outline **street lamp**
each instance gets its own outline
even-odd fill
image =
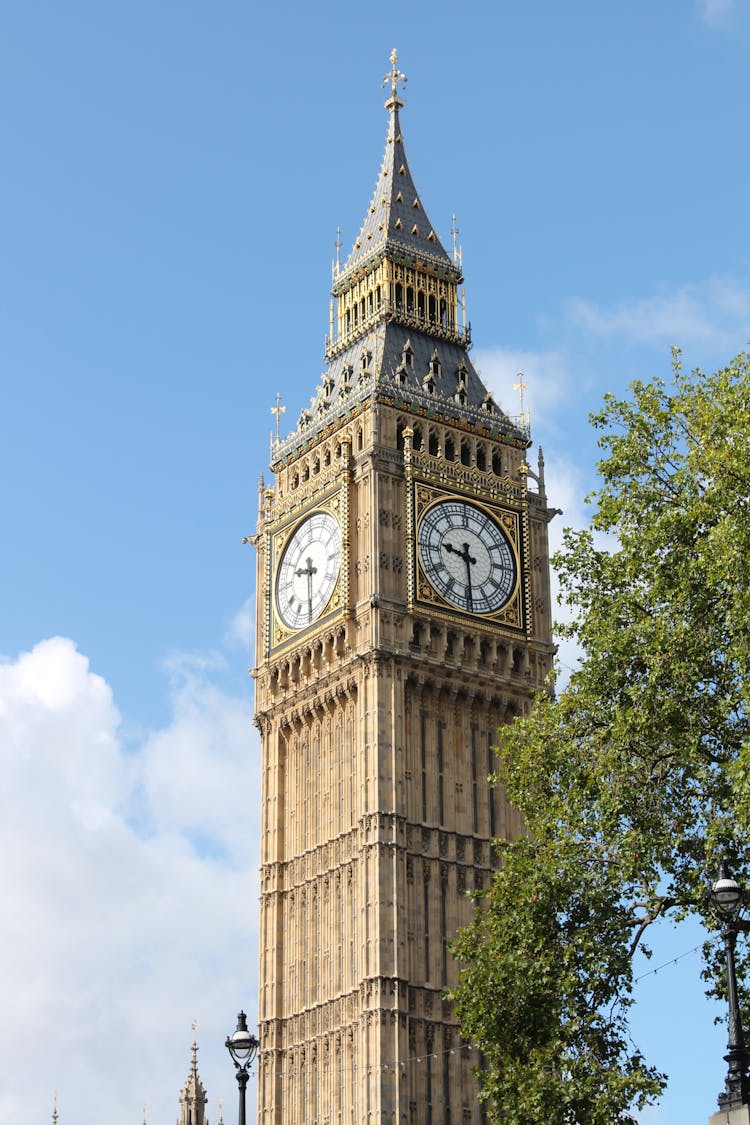
[[[232,1035],[227,1037],[225,1043],[236,1069],[236,1074],[239,1091],[239,1125],[246,1125],[246,1089],[249,1075],[248,1071],[257,1053],[259,1046],[259,1040],[249,1032],[244,1011],[239,1011],[237,1019],[237,1026]]]
[[[712,884],[710,895],[712,904],[721,921],[721,934],[724,941],[726,959],[729,1012],[727,1052],[724,1057],[728,1067],[724,1091],[717,1097],[720,1110],[731,1110],[750,1104],[750,1081],[748,1077],[748,1066],[750,1062],[746,1049],[738,1000],[735,967],[735,948],[739,925],[739,916],[744,902],[744,892],[737,882],[729,876],[726,866],[722,863],[720,868],[719,879]]]

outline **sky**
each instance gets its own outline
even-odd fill
[[[744,348],[750,335],[747,108],[750,103],[750,6],[743,0],[536,0],[398,5],[286,4],[6,0],[0,31],[0,543],[0,746],[5,814],[0,821],[0,996],[0,1121],[49,1121],[56,1089],[61,1125],[142,1125],[173,1121],[195,1022],[210,1122],[236,1114],[236,1085],[223,1043],[242,1005],[255,1022],[259,767],[250,676],[255,559],[241,539],[255,529],[258,477],[266,472],[274,395],[281,394],[289,430],[320,380],[336,229],[348,254],[368,205],[386,140],[383,79],[393,46],[408,80],[401,120],[412,172],[432,223],[447,246],[456,213],[476,363],[501,405],[519,412],[513,384],[524,371],[534,441],[544,447],[549,502],[564,510],[551,532],[586,523],[585,494],[594,486],[597,449],[587,418],[608,390],[623,394],[633,378],[668,377],[671,345],[682,347],[686,366],[714,370]],[[723,1081],[724,1034],[702,994],[698,931],[680,929],[660,935],[638,990],[633,1037],[672,1078],[663,1102],[643,1115],[644,1125],[686,1125],[707,1120]]]

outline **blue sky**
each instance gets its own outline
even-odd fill
[[[331,260],[338,225],[348,253],[368,205],[387,128],[380,83],[393,45],[408,79],[402,123],[412,172],[435,228],[449,245],[452,212],[458,217],[476,362],[501,403],[515,414],[514,375],[526,373],[534,439],[544,445],[550,501],[566,511],[552,528],[583,521],[597,453],[586,419],[606,392],[669,370],[669,347],[681,345],[687,365],[714,369],[744,347],[750,334],[747,107],[750,103],[750,11],[740,0],[416,4],[389,10],[362,5],[272,5],[28,0],[4,5],[0,38],[0,379],[0,469],[4,484],[0,506],[0,747],[6,791],[1,882],[6,918],[0,943],[0,981],[6,1017],[0,1030],[0,1119],[46,1119],[58,1088],[61,1123],[130,1122],[170,1120],[185,1073],[194,1017],[213,1123],[220,1095],[234,1114],[235,1086],[222,1044],[240,1004],[254,1013],[258,763],[248,666],[254,559],[240,539],[253,529],[277,389],[294,421],[322,375]],[[643,1117],[650,1125],[682,1125],[708,1117],[723,1077],[723,1037],[701,997],[698,956],[692,955],[642,981],[637,1039],[673,1076],[664,1104]],[[661,938],[654,965],[694,947],[701,935],[686,931]]]

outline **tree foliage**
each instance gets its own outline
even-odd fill
[[[600,486],[592,496],[591,530],[567,533],[554,563],[575,620],[560,630],[580,645],[581,663],[559,695],[539,695],[526,717],[499,731],[498,777],[525,818],[529,836],[500,845],[503,863],[473,924],[460,935],[454,951],[463,967],[454,999],[464,1036],[485,1053],[481,1079],[491,1118],[509,1125],[631,1122],[633,1111],[658,1095],[666,1079],[645,1063],[627,1033],[635,950],[647,950],[648,927],[662,917],[701,916],[709,931],[718,929],[707,903],[706,888],[724,858],[737,878],[748,883],[750,791],[750,357],[743,354],[715,375],[685,374],[675,353],[672,382],[635,383],[626,401],[609,395],[591,423],[601,432]],[[723,981],[716,943],[707,943],[709,991],[722,993]]]

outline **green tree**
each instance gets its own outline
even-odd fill
[[[742,354],[715,375],[685,374],[675,352],[672,382],[634,383],[627,401],[609,395],[591,423],[601,432],[600,487],[588,498],[594,509],[589,531],[565,531],[563,546],[554,561],[575,621],[559,630],[580,645],[581,663],[557,696],[539,694],[526,717],[499,731],[498,777],[527,822],[528,836],[500,846],[502,864],[473,923],[455,943],[462,974],[453,998],[464,1036],[484,1052],[481,1080],[491,1119],[509,1125],[633,1122],[633,1111],[659,1096],[666,1079],[644,1061],[627,1033],[635,951],[647,952],[648,928],[660,919],[700,915],[709,931],[717,929],[705,892],[723,857],[737,878],[748,883],[750,789],[750,357]],[[709,992],[722,993],[721,954],[715,941],[707,943]]]

